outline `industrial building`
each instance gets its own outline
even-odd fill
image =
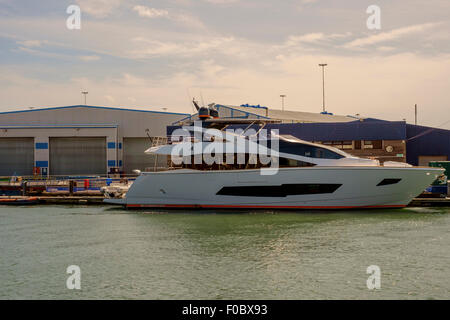
[[[427,166],[430,161],[443,161],[450,160],[450,130],[408,124],[404,121],[388,121],[377,119],[336,115],[329,113],[315,113],[291,111],[273,110],[259,105],[253,106],[247,104],[242,106],[219,105],[215,106],[219,113],[219,118],[234,119],[274,120],[278,123],[268,123],[264,128],[268,130],[273,129],[279,130],[279,134],[289,134],[304,140],[329,145],[341,149],[355,156],[375,158],[381,162],[390,161],[406,162],[413,165]],[[168,134],[186,121],[197,119],[197,113],[181,120],[168,128]],[[238,127],[238,125],[228,126],[229,129]],[[239,127],[246,128],[247,124]]]
[[[134,169],[144,170],[148,168],[167,166],[167,158],[143,154],[144,150],[148,148],[157,140],[164,141],[175,128],[189,120],[196,120],[198,115],[94,106],[77,105],[73,106],[25,110],[0,113],[0,176],[18,175],[22,176],[39,175],[65,176],[72,175],[104,175],[114,170],[130,175]],[[416,165],[428,165],[429,161],[450,160],[450,130],[411,125],[403,121],[388,121],[330,114],[275,110],[264,107],[244,105],[236,106],[216,105],[220,118],[229,119],[266,119],[277,123],[268,123],[265,129],[278,129],[280,133],[292,135],[305,140],[318,142],[340,148],[351,154],[358,156],[375,158],[381,161],[401,161]]]
[[[27,176],[35,174],[44,175],[104,175],[112,170],[116,170],[126,173],[131,173],[133,169],[143,170],[147,167],[153,167],[155,163],[159,166],[166,166],[167,159],[147,155],[142,152],[150,146],[155,139],[166,139],[166,126],[187,116],[189,114],[79,105],[72,106],[35,109],[0,113],[0,176],[22,175]]]

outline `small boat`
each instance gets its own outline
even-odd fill
[[[120,183],[111,183],[110,185],[101,187],[100,191],[102,192],[106,199],[107,198],[123,198],[129,189],[132,183],[133,182],[127,182],[126,184]]]
[[[31,205],[39,203],[39,199],[36,197],[1,197],[0,200],[0,205]]]

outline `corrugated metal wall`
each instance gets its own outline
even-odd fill
[[[51,137],[49,140],[49,156],[50,160],[49,165],[50,166],[49,171],[50,175],[74,175],[97,174],[105,174],[107,170],[106,157],[106,137]]]
[[[34,159],[34,138],[0,138],[0,176],[21,175],[33,175]]]
[[[155,156],[146,154],[143,152],[151,146],[151,142],[149,138],[123,138],[123,168],[125,173],[128,174],[133,173],[133,169],[138,169],[142,171],[146,168],[153,168],[155,165]],[[157,167],[167,167],[167,156],[158,156],[157,161]]]

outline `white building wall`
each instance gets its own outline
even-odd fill
[[[107,152],[107,162],[108,168],[104,168],[106,173],[110,167],[117,167],[122,168],[123,162],[123,137],[147,137],[147,133],[151,136],[166,136],[166,127],[185,117],[189,114],[158,112],[113,108],[82,106],[52,108],[0,113],[0,137],[33,137],[35,144],[35,167],[48,168],[49,156],[49,137],[75,137],[79,136],[92,137],[106,137]]]
[[[171,124],[179,120],[188,116],[188,114],[176,113],[169,113],[150,111],[133,110],[113,108],[78,106],[73,107],[66,107],[19,111],[17,112],[0,113],[0,125],[8,124],[31,125],[29,124],[52,125],[85,124],[113,124],[118,126],[119,130],[118,132],[119,136],[132,137],[146,137],[146,128],[151,136],[166,136],[166,127]]]

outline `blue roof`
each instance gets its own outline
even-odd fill
[[[394,122],[386,121],[357,121],[342,123],[310,123],[268,124],[263,128],[268,130],[273,129],[278,129],[280,134],[289,134],[304,140],[311,141],[338,141],[361,140],[406,140],[406,123],[403,121]],[[249,125],[234,124],[227,127],[227,129],[245,128]],[[179,126],[169,126],[167,129],[169,135]],[[259,127],[257,124],[250,126],[257,131]]]
[[[357,121],[344,123],[315,123],[281,124],[268,124],[266,128],[279,129],[280,134],[290,134],[302,139],[312,141],[336,141],[359,140],[406,140],[406,123],[402,121],[395,122],[385,121]]]
[[[73,105],[73,106],[51,107],[26,110],[10,111],[4,112],[0,112],[0,114],[9,114],[13,113],[32,112],[36,111],[57,110],[62,109],[81,108],[79,107],[86,108],[98,109],[113,110],[125,111],[144,112],[151,113],[168,114],[179,115],[186,116],[190,114],[186,113],[181,113],[167,112],[161,111],[143,110],[126,108],[112,107],[95,106],[81,105]]]
[[[408,124],[406,125],[407,135],[406,143],[407,151],[407,162],[414,165],[418,165],[419,156],[447,156],[447,159],[450,160],[450,130],[416,125]]]

